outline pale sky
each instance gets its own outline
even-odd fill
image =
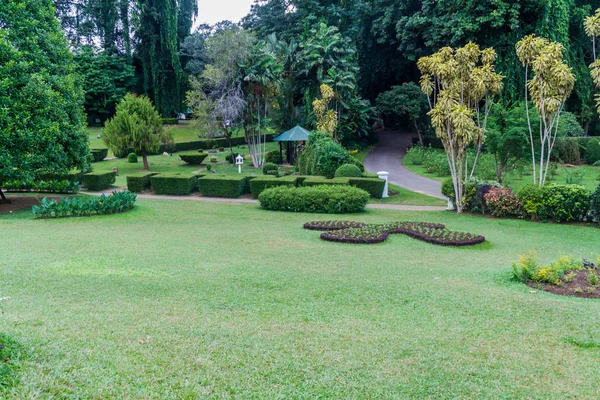
[[[255,2],[252,0],[198,0],[198,17],[194,26],[204,23],[213,24],[220,21],[227,20],[235,22],[239,21],[243,17],[247,15],[251,6]]]

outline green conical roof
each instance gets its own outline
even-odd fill
[[[297,125],[295,127],[285,132],[273,139],[275,141],[307,141],[311,132]]]

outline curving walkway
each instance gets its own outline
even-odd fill
[[[365,168],[370,172],[374,172],[385,171],[389,172],[389,182],[412,191],[424,194],[446,200],[447,198],[441,194],[441,183],[435,180],[423,177],[412,172],[405,168],[402,161],[411,142],[412,135],[395,131],[385,131],[379,133],[379,141],[377,146],[373,151],[369,153],[364,162]]]

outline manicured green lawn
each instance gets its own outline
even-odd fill
[[[406,189],[392,184],[390,184],[388,189],[398,192],[398,194],[384,199],[371,199],[369,203],[380,204],[410,205],[435,206],[447,206],[447,201],[412,191]]]
[[[11,296],[1,303],[0,333],[13,357],[3,363],[0,378],[5,384],[12,370],[19,382],[7,387],[0,384],[1,398],[123,398],[140,399],[261,398],[598,398],[597,372],[600,367],[600,301],[569,298],[538,292],[510,280],[510,262],[529,249],[536,249],[544,263],[566,253],[591,259],[597,252],[598,229],[462,216],[443,212],[422,213],[374,210],[350,218],[368,222],[416,220],[446,223],[452,229],[483,233],[490,242],[471,248],[438,247],[397,234],[381,245],[347,245],[320,241],[318,232],[301,229],[304,222],[329,216],[267,212],[253,205],[214,204],[197,201],[140,200],[135,210],[125,214],[92,218],[35,221],[25,212],[1,216],[0,296]]]

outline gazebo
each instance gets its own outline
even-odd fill
[[[279,142],[280,148],[280,164],[284,163],[283,162],[282,147],[282,142],[300,142],[304,142],[308,140],[311,132],[297,125],[295,127],[285,132],[273,139],[274,141]],[[287,158],[289,163],[293,164],[295,153],[295,146],[292,150],[288,144],[287,149]]]

